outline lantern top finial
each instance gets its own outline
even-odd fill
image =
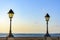
[[[13,13],[14,14],[13,10],[11,8],[8,13]]]
[[[50,17],[48,13],[47,13],[45,17]]]

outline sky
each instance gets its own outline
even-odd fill
[[[0,0],[0,33],[9,33],[9,29],[10,25],[9,22],[9,18],[8,13],[11,8],[14,12],[14,15],[12,19],[12,33],[46,33],[46,24],[45,15],[48,13],[50,16],[49,24],[48,29],[49,29],[49,33],[60,33],[60,0]]]

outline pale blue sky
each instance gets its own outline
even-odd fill
[[[12,24],[13,28],[12,31],[13,29],[13,32],[21,33],[19,32],[26,33],[24,32],[29,33],[44,33],[46,30],[46,24],[44,16],[47,14],[45,13],[49,13],[50,17],[51,15],[49,22],[49,31],[50,33],[55,32],[53,33],[57,32],[60,33],[59,30],[60,32],[60,0],[0,0],[0,23],[2,27],[1,26],[2,30],[1,28],[2,31],[0,31],[1,32],[8,32],[9,31],[9,21],[8,14],[7,14],[9,10],[9,9],[13,9],[14,13],[15,13],[13,19],[13,26]],[[5,31],[5,26],[7,28]],[[3,27],[3,25],[4,25],[4,26]],[[8,25],[8,26],[7,27],[7,25]],[[7,30],[8,28],[8,31]]]

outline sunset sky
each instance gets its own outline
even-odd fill
[[[12,21],[12,32],[15,33],[46,33],[46,24],[45,17],[46,13],[49,13],[50,17],[49,24],[49,33],[60,33],[60,0],[0,0],[0,33],[8,33],[9,31],[9,19],[8,12],[11,8],[13,10],[15,14],[14,15]]]

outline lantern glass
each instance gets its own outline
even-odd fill
[[[14,14],[13,13],[9,13],[9,18],[12,18]]]
[[[46,21],[49,21],[49,18],[51,17],[45,17]]]

